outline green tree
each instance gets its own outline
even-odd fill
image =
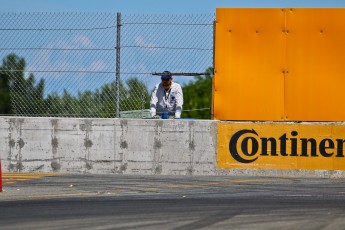
[[[81,94],[80,92],[78,96],[78,97],[80,108],[81,113],[79,113],[85,115],[88,117],[99,117],[100,107],[101,109],[101,104],[97,103],[97,101],[95,95],[95,94],[88,90]]]
[[[73,97],[65,88],[61,100],[62,109],[61,113],[66,115],[67,116],[72,116],[77,114],[81,114],[81,110],[80,105],[77,98]]]
[[[98,96],[101,107],[101,117],[115,117],[116,115],[116,99],[117,95],[116,90],[116,83],[115,81],[104,85],[101,89]],[[120,108],[123,108],[125,101],[124,97],[126,97],[128,91],[122,81],[120,81],[119,89],[120,93]]]
[[[81,111],[79,103],[77,98],[72,96],[69,92],[65,89],[62,96],[60,96],[56,93],[52,93],[48,95],[48,96],[44,101],[45,107],[44,112],[45,110],[45,115],[50,116],[76,116],[76,115],[81,113]]]
[[[103,85],[101,89],[97,89],[94,91],[79,92],[77,96],[73,97],[66,89],[61,97],[55,93],[49,94],[45,101],[46,115],[66,116],[107,117],[115,117],[116,113],[116,81]],[[137,110],[145,107],[149,103],[148,101],[149,95],[145,84],[135,78],[133,78],[126,81],[126,86],[120,80],[120,110]]]
[[[35,78],[33,74],[30,74],[26,79],[25,74],[26,63],[25,59],[16,55],[12,53],[7,56],[3,59],[3,63],[0,69],[0,80],[1,84],[0,89],[0,97],[4,99],[0,104],[2,113],[11,114],[15,113],[24,115],[28,114],[33,115],[42,113],[44,106],[43,91],[44,93],[44,81],[42,78],[36,86]],[[12,103],[10,103],[10,98],[10,94]],[[12,107],[11,105],[16,105]]]
[[[60,97],[57,93],[52,93],[48,95],[48,96],[45,100],[45,114],[48,116],[59,116],[61,113],[62,101]]]
[[[10,54],[4,58],[2,67],[0,65],[0,113],[5,114],[35,115],[58,116],[76,116],[99,117],[114,117],[116,113],[116,81],[104,85],[100,90],[79,92],[77,96],[73,96],[66,89],[61,96],[55,92],[51,93],[44,99],[44,91],[45,83],[42,78],[37,84],[33,74],[25,75],[26,64],[25,59],[14,54]],[[149,106],[149,94],[145,84],[136,78],[132,78],[127,80],[125,84],[120,80],[120,110],[137,110],[145,108]]]
[[[211,119],[212,93],[212,86],[213,68],[211,67],[206,70],[206,76],[195,76],[195,81],[192,81],[187,84],[182,86],[184,97],[184,102],[182,116],[184,118]]]
[[[127,105],[126,109],[129,110],[140,110],[149,107],[149,98],[150,96],[147,88],[145,84],[136,78],[131,78],[126,81],[128,87],[127,90],[126,101],[127,101],[126,105]]]
[[[4,67],[0,67],[0,114],[11,114],[13,113],[10,102],[10,98],[9,81],[9,74],[2,68]]]

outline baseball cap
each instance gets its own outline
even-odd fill
[[[161,76],[162,79],[170,79],[172,76],[170,72],[168,71],[164,71]]]

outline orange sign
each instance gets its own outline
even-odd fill
[[[280,121],[284,120],[301,121],[345,121],[345,106],[342,106],[343,90],[345,79],[343,75],[343,68],[345,64],[345,8],[332,9],[312,8],[283,9],[279,8],[218,8],[216,12],[215,35],[215,70],[213,96],[213,114],[215,120],[267,120]]]
[[[332,170],[345,170],[345,125],[325,125],[303,124],[252,124],[224,123],[218,123],[218,168],[259,168],[282,169],[309,169]]]

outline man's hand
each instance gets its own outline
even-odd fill
[[[151,118],[154,119],[160,119],[162,118],[158,115],[155,115]]]

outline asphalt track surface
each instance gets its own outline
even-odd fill
[[[304,179],[214,176],[210,177],[194,176],[136,176],[114,175],[49,175],[25,174],[21,180],[20,176],[13,175],[13,182],[9,174],[4,182],[4,191],[0,195],[0,229],[180,229],[290,229],[345,229],[345,179]]]

